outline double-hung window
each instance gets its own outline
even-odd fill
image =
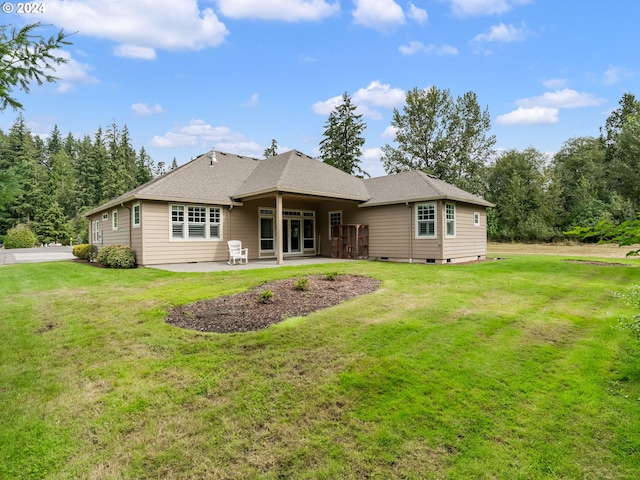
[[[222,236],[222,213],[220,207],[191,206],[181,205],[171,205],[171,240],[220,240]]]
[[[141,217],[140,204],[138,203],[133,205],[132,214],[132,226],[138,228],[136,227],[140,227]]]
[[[336,225],[341,225],[342,223],[342,211],[330,211],[329,214],[329,237],[331,238],[333,237],[332,233],[333,229],[332,227]]]
[[[417,237],[424,238],[436,238],[436,207],[435,203],[428,203],[424,204],[416,204],[416,225]]]
[[[449,237],[455,237],[456,232],[455,211],[455,204],[445,204],[446,226],[446,235]]]

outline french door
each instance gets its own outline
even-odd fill
[[[283,242],[283,253],[300,253],[302,245],[301,238],[301,219],[285,218],[282,220]]]

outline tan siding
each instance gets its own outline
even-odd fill
[[[444,259],[451,259],[452,262],[459,261],[468,261],[486,257],[487,236],[486,229],[486,208],[462,203],[456,203],[456,233],[455,238],[445,238]],[[480,225],[475,227],[474,223],[474,212],[480,213]]]
[[[145,246],[144,251],[144,264],[149,265],[157,264],[214,261],[227,260],[227,246],[224,234],[225,224],[228,218],[228,208],[222,208],[223,228],[223,239],[219,241],[192,241],[188,240],[180,241],[170,241],[170,204],[163,202],[145,202],[141,209],[142,215],[141,222],[144,233]]]

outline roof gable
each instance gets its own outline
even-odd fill
[[[242,198],[277,191],[327,197],[365,201],[370,197],[361,179],[353,176],[314,158],[308,156],[296,150],[288,152],[262,160],[257,167],[246,180],[233,194],[234,198]]]

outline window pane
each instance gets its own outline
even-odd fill
[[[205,231],[205,225],[201,223],[189,223],[189,238],[206,238]]]
[[[172,226],[172,237],[175,238],[183,238],[184,226],[184,224],[180,223],[173,223]]]
[[[210,224],[210,238],[215,239],[219,239],[220,237],[220,225],[218,224]]]

